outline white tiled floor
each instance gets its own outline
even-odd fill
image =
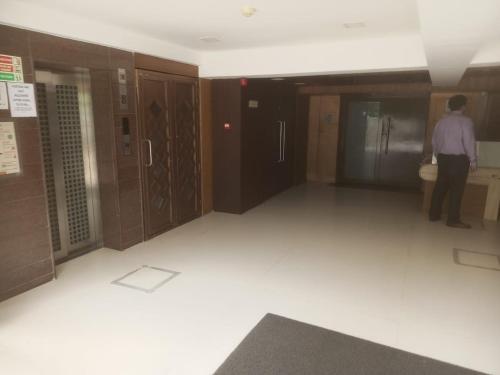
[[[485,372],[500,375],[500,272],[456,265],[453,260],[453,247],[500,255],[500,225],[475,221],[473,230],[451,229],[440,223],[429,223],[419,210],[419,195],[329,187],[316,185],[291,189],[242,216],[213,213],[124,252],[103,249],[58,266],[59,279],[0,304],[0,374],[72,374],[209,375],[217,368],[266,312],[270,312]],[[116,279],[144,264],[179,271],[180,275],[150,294],[110,284]]]

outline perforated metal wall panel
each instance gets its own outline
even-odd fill
[[[68,225],[70,244],[73,245],[90,239],[90,231],[88,213],[84,163],[82,141],[82,132],[81,127],[77,86],[67,85],[56,85],[56,90],[57,112],[60,130],[64,183],[66,195],[66,201],[68,216]]]
[[[59,229],[58,211],[56,195],[51,144],[47,102],[46,85],[42,83],[37,83],[36,85],[37,103],[40,126],[42,149],[44,164],[45,180],[47,192],[49,216],[53,251],[58,251],[61,249],[60,228]]]

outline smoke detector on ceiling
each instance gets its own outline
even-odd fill
[[[243,6],[241,10],[243,16],[248,17],[250,17],[254,15],[256,11],[256,8],[252,7],[253,6],[245,5],[247,6]]]

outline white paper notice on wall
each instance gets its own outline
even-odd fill
[[[33,84],[19,83],[8,83],[8,91],[9,101],[11,109],[11,117],[37,117],[35,98],[34,93],[34,88]]]
[[[20,167],[16,137],[14,123],[12,122],[0,122],[0,176],[9,174],[13,174],[20,173]]]
[[[9,108],[8,101],[7,91],[7,87],[5,82],[0,82],[0,110],[6,110]]]
[[[0,82],[0,109],[9,109],[9,98],[7,95],[7,84],[4,82]]]

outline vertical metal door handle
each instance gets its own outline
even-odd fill
[[[282,154],[281,161],[285,161],[285,154],[286,136],[286,121],[282,121],[283,126],[283,130],[282,147]]]
[[[277,161],[278,163],[281,162],[282,148],[282,121],[276,121],[279,123],[280,131],[279,148],[279,156]]]
[[[388,154],[389,142],[391,126],[391,117],[388,117],[387,123],[386,140],[385,152],[386,156]]]
[[[148,143],[149,151],[149,161],[146,165],[146,167],[151,167],[153,163],[152,154],[152,145],[151,140],[147,139],[144,140]]]

